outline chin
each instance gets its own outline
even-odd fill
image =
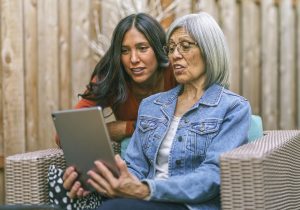
[[[179,76],[180,77],[175,77],[176,81],[180,84],[184,84],[188,82],[187,80]]]
[[[132,78],[135,83],[141,84],[146,82],[148,80],[145,78],[134,78],[136,77]]]

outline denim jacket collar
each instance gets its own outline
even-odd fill
[[[194,107],[198,107],[200,104],[208,106],[217,106],[220,101],[224,87],[221,86],[217,84],[213,84],[205,91],[203,95],[200,99],[194,106]],[[170,94],[162,94],[153,102],[155,103],[164,106],[170,105],[175,100],[177,100],[179,94],[183,87],[181,86],[183,85],[178,85],[178,86],[171,90]]]

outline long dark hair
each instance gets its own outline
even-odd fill
[[[90,81],[87,86],[87,90],[84,94],[80,94],[81,97],[85,99],[96,101],[97,105],[105,106],[110,104],[114,107],[118,104],[125,101],[127,97],[127,90],[126,83],[129,79],[129,77],[125,71],[121,61],[121,50],[123,38],[125,34],[130,28],[134,27],[145,36],[154,51],[158,64],[158,71],[164,70],[168,65],[168,56],[163,52],[163,47],[166,43],[166,38],[164,30],[156,20],[150,16],[144,13],[139,13],[130,15],[121,20],[116,27],[113,33],[110,47],[103,57],[98,63],[95,68]]]

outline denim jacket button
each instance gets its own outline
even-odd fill
[[[205,131],[205,127],[204,123],[201,123],[200,128],[201,133],[202,132]]]
[[[182,136],[179,136],[178,139],[179,142],[182,142],[183,139]]]
[[[177,160],[175,161],[176,165],[180,165],[181,164],[181,160]]]

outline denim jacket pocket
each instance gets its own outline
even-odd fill
[[[223,119],[212,118],[208,118],[197,122],[192,122],[189,127],[188,130],[188,136],[187,147],[186,147],[189,151],[193,152],[198,155],[204,155],[207,147],[208,147],[212,139],[218,134],[222,120]]]
[[[144,133],[151,130],[155,129],[160,121],[162,120],[158,118],[156,118],[145,116],[141,116],[140,119],[140,123],[138,125],[139,129]]]
[[[159,134],[161,132],[156,132],[157,128],[158,130],[160,126],[163,122],[164,124],[166,120],[162,118],[156,118],[148,116],[140,116],[140,119],[138,125],[137,125],[140,131],[141,135],[143,135],[143,137],[141,139],[143,140],[142,145],[143,148],[149,157],[153,155],[152,153],[155,153],[155,148],[154,144],[158,144],[161,137]],[[153,148],[153,152],[152,150],[149,150],[149,148]]]

